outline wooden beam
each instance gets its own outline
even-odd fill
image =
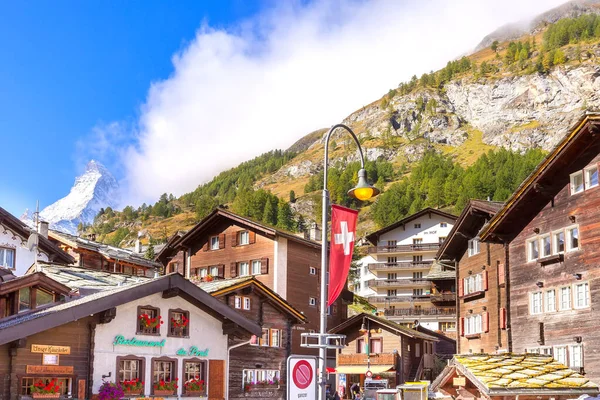
[[[116,317],[117,311],[116,307],[114,307],[99,313],[99,323],[102,324],[109,323]]]
[[[176,297],[180,295],[180,289],[178,288],[170,288],[168,289],[163,291],[162,297],[165,299]]]
[[[239,331],[240,329],[239,325],[231,321],[226,321],[222,323],[223,327],[223,334],[228,335],[233,334]]]
[[[12,342],[10,347],[14,349],[21,348],[25,348],[27,345],[27,339],[25,338],[20,338],[22,339],[18,339]]]

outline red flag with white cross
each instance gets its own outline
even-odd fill
[[[331,218],[330,257],[329,266],[329,278],[328,301],[328,306],[332,305],[345,287],[352,259],[356,230],[358,211],[335,205],[332,205]]]

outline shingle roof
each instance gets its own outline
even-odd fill
[[[494,391],[544,389],[559,390],[588,389],[598,392],[598,385],[564,365],[554,360],[552,356],[533,354],[500,354],[494,355],[480,354],[478,355],[457,355],[454,359],[454,365],[468,377],[476,379],[489,393]]]
[[[114,273],[82,267],[48,264],[39,265],[42,272],[50,278],[63,284],[73,289],[84,289],[107,290],[117,288],[123,286],[127,286],[148,281],[151,278]]]
[[[242,277],[230,279],[221,279],[215,280],[208,282],[198,282],[195,284],[208,293],[213,293],[236,285],[240,283],[253,280],[252,276],[245,276],[247,277]]]
[[[434,261],[431,267],[429,272],[426,277],[426,279],[431,280],[454,280],[456,277],[456,269],[448,269],[443,266],[439,261]]]
[[[439,341],[438,338],[401,325],[387,319],[370,314],[362,313],[352,317],[330,330],[333,333],[341,333],[354,324],[360,324],[364,318],[369,319],[398,333],[406,336],[433,341]]]

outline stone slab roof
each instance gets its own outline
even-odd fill
[[[102,290],[108,290],[140,283],[145,282],[151,279],[146,277],[115,273],[82,267],[51,264],[40,264],[39,267],[41,272],[52,279],[63,284],[73,289]]]

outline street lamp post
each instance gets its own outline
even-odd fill
[[[326,137],[324,148],[324,179],[322,197],[322,229],[321,252],[321,262],[320,313],[319,347],[320,377],[319,400],[325,400],[326,364],[328,346],[327,333],[327,283],[329,266],[328,264],[327,241],[328,221],[329,193],[327,189],[328,177],[328,147],[330,138],[333,132],[338,128],[343,128],[352,136],[358,148],[360,156],[361,167],[358,173],[358,182],[356,186],[348,192],[348,195],[356,198],[360,200],[367,200],[379,194],[379,190],[368,184],[366,173],[363,153],[358,138],[350,128],[343,124],[335,124],[329,131]]]

